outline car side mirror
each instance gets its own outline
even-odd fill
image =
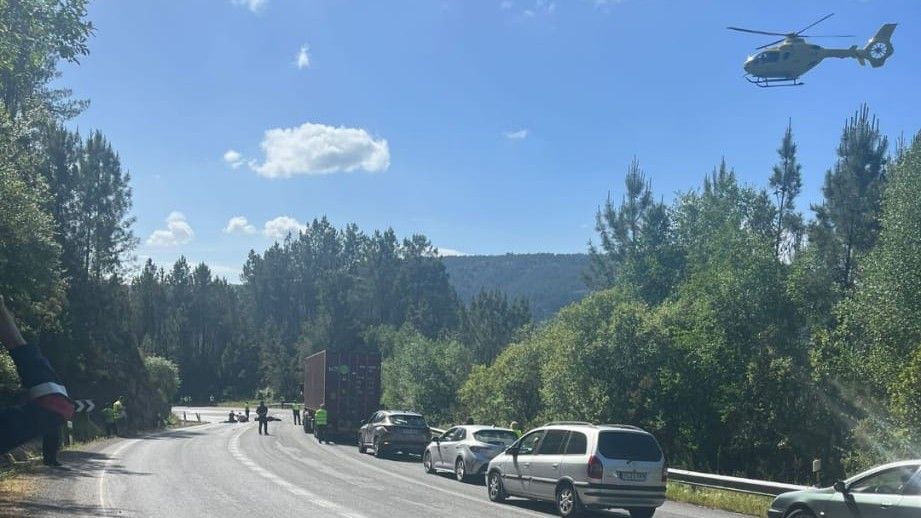
[[[434,436],[432,440],[437,443],[440,443],[441,441],[441,437],[436,435],[437,436]]]
[[[839,480],[834,483],[833,488],[836,492],[839,492],[846,495],[847,493],[847,488],[846,484],[842,481]]]

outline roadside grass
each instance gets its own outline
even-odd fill
[[[18,502],[35,493],[36,489],[36,483],[34,479],[28,476],[31,466],[11,466],[0,469],[0,515],[7,516],[10,508],[5,507],[5,503],[11,503]]]
[[[674,501],[683,502],[710,508],[723,510],[755,516],[765,517],[773,498],[767,496],[757,495],[700,487],[669,481],[667,485],[667,498]]]

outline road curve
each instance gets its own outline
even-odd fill
[[[47,470],[38,495],[20,503],[17,512],[30,516],[102,516],[163,517],[239,516],[264,517],[314,515],[349,518],[543,516],[554,516],[552,505],[516,499],[502,505],[488,501],[483,483],[461,484],[448,475],[426,475],[417,460],[382,460],[360,454],[354,445],[321,445],[291,422],[290,412],[277,410],[271,412],[283,421],[270,423],[270,436],[259,436],[254,423],[220,423],[226,416],[227,409],[195,408],[209,424],[169,431],[140,438],[108,441],[82,451],[64,453],[67,470]],[[728,518],[740,515],[669,502],[656,513],[657,518]],[[610,511],[596,516],[629,516],[624,512]]]

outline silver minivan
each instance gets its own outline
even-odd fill
[[[620,508],[628,510],[632,518],[649,518],[666,500],[667,466],[665,456],[653,435],[637,427],[626,425],[597,425],[579,422],[560,422],[550,424],[530,431],[488,464],[486,479],[488,494],[491,501],[502,501],[509,496],[521,497],[555,502],[559,514],[566,517],[579,515],[587,508]]]

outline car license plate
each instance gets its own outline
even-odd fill
[[[627,471],[618,471],[617,474],[620,479],[625,481],[638,482],[645,482],[647,478],[647,472]]]

